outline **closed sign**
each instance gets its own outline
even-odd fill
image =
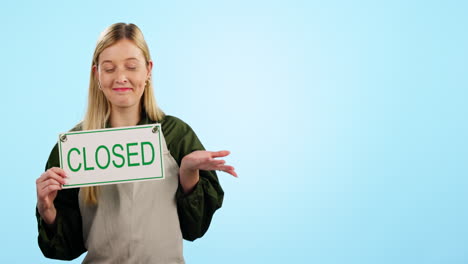
[[[79,187],[145,180],[164,179],[163,159],[161,141],[161,128],[160,124],[154,124],[152,125],[147,125],[106,129],[70,132],[60,134],[58,142],[61,168],[65,171],[68,177],[67,182],[62,188],[68,188]]]

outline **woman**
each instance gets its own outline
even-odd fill
[[[182,238],[192,241],[202,236],[207,230],[215,211],[222,206],[223,193],[214,170],[220,170],[237,177],[234,168],[218,158],[228,156],[228,151],[209,152],[205,150],[195,134],[189,126],[175,117],[165,115],[156,105],[151,80],[152,63],[147,45],[139,28],[132,24],[117,23],[112,25],[103,32],[97,44],[93,57],[90,82],[87,112],[82,123],[71,130],[85,130],[140,125],[159,122],[162,126],[165,179],[161,180],[79,188],[62,190],[61,185],[66,183],[66,174],[59,166],[57,144],[53,149],[47,162],[46,171],[36,180],[37,198],[36,216],[38,220],[39,235],[38,240],[40,248],[46,257],[67,260],[73,259],[88,251],[83,263],[184,263],[182,252]]]

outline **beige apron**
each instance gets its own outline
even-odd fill
[[[175,196],[178,185],[178,165],[167,149],[165,138],[161,134],[162,142],[165,179],[157,180],[100,186],[97,206],[90,206],[84,205],[81,190],[79,194],[79,202],[83,223],[83,237],[85,246],[89,252],[82,263],[123,263],[127,264],[138,263],[165,264],[184,263],[182,248],[182,236],[179,223]]]

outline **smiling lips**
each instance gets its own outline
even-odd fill
[[[114,91],[120,92],[124,92],[132,90],[132,88],[124,87],[120,88],[113,88]]]

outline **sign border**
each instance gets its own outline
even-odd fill
[[[59,138],[58,142],[59,146],[60,166],[63,170],[63,164],[62,149],[60,137],[64,135],[66,136],[70,135],[81,134],[95,133],[115,131],[126,130],[142,129],[158,127],[158,131],[156,133],[158,134],[160,155],[161,157],[161,176],[157,177],[138,178],[132,179],[120,180],[110,181],[96,182],[92,182],[76,184],[70,184],[72,185],[65,184],[61,185],[65,188],[69,188],[81,186],[101,185],[108,184],[119,183],[131,181],[147,180],[156,179],[163,179],[164,177],[163,155],[161,137],[161,130],[162,128],[160,123],[156,123],[156,124],[135,126],[122,128],[112,128],[93,130],[79,131],[75,131],[63,133],[59,134]]]

